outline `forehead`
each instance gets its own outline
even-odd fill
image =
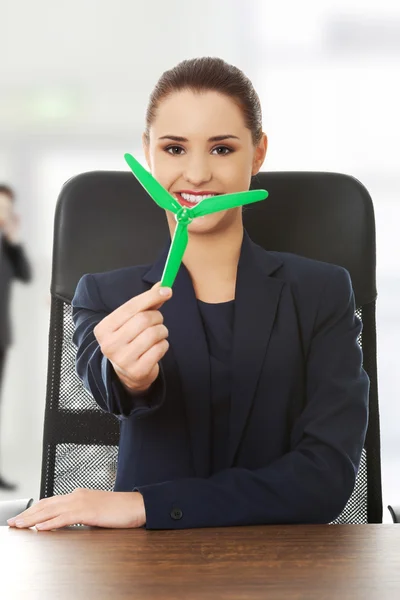
[[[244,135],[246,129],[242,111],[233,99],[217,92],[211,91],[196,93],[188,90],[184,90],[172,94],[160,102],[155,119],[152,126],[158,135],[172,134],[187,137],[201,135],[205,137],[222,134]]]

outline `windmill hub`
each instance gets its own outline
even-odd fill
[[[182,223],[182,225],[188,225],[193,221],[193,217],[190,214],[190,210],[186,209],[188,208],[182,207],[176,214],[176,220],[178,223]]]

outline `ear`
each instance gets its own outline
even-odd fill
[[[263,132],[262,137],[255,150],[252,167],[252,176],[256,175],[260,171],[261,167],[264,162],[267,151],[268,145],[268,140],[267,135]]]
[[[142,138],[142,145],[146,161],[147,164],[149,169],[151,170],[150,161],[150,156],[149,145],[146,138],[145,134],[143,131]]]

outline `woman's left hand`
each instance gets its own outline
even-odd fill
[[[7,522],[10,526],[20,528],[27,528],[35,526],[39,530],[49,530],[76,524],[109,528],[137,528],[143,526],[146,522],[146,517],[143,496],[138,492],[112,492],[78,488],[69,494],[44,498],[26,510]]]

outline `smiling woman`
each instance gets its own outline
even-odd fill
[[[185,61],[163,75],[151,96],[146,118],[146,129],[143,135],[144,152],[150,169],[157,180],[185,206],[191,206],[206,196],[248,190],[252,176],[258,172],[264,160],[267,147],[267,138],[261,127],[261,109],[259,101],[249,81],[239,69],[228,65],[219,59],[200,59],[192,61]],[[212,286],[214,290],[221,280],[220,274],[210,264],[211,250],[215,249],[216,233],[220,242],[230,240],[227,251],[231,257],[232,244],[239,253],[242,234],[242,209],[238,208],[194,220],[189,227],[190,239],[185,262],[190,271],[198,271],[198,286],[214,272]],[[167,214],[168,221],[171,233],[176,225],[172,215]],[[230,264],[231,288],[234,280],[234,265]],[[201,292],[205,300],[210,292],[205,289]]]
[[[184,206],[191,206],[205,197],[248,190],[252,176],[258,173],[264,161],[267,149],[267,136],[262,130],[261,107],[258,97],[249,79],[237,68],[217,58],[204,58],[185,61],[163,74],[151,95],[146,116],[146,127],[143,136],[143,147],[148,166],[156,179]],[[236,270],[243,234],[242,209],[236,208],[194,219],[189,226],[189,241],[184,260],[185,266],[191,274],[197,297],[205,301],[217,302],[234,298]],[[176,224],[174,216],[167,212],[168,225],[172,236]],[[214,261],[215,254],[219,255],[219,264]]]
[[[354,295],[349,273],[341,267],[258,247],[243,228],[241,206],[197,218],[188,224],[189,241],[173,290],[159,286],[171,240],[155,263],[82,276],[72,301],[77,351],[77,372],[101,408],[118,416],[121,424],[117,475],[113,493],[89,490],[42,500],[11,524],[21,527],[40,525],[41,530],[76,523],[112,527],[182,528],[275,523],[328,523],[341,513],[353,489],[367,428],[369,379],[362,367],[362,352],[357,340],[362,325],[355,313]],[[184,61],[162,75],[150,98],[142,144],[151,174],[183,205],[192,205],[205,197],[248,190],[252,176],[259,172],[267,152],[267,137],[261,126],[261,106],[252,84],[240,70],[218,58],[207,57]],[[165,210],[171,237],[177,225],[173,213]]]

